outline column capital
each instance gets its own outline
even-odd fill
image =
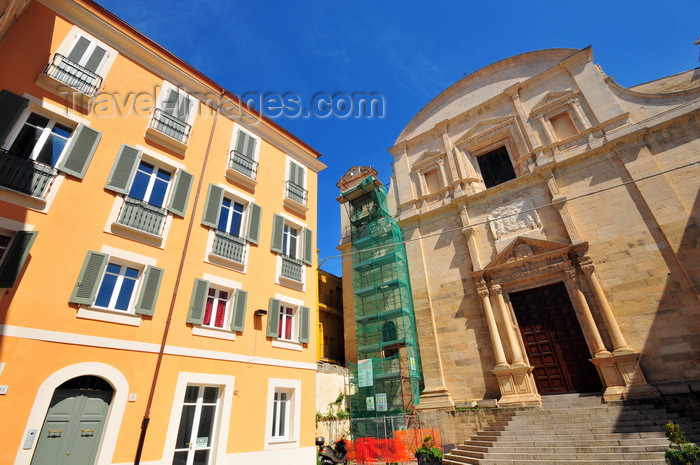
[[[501,286],[497,284],[494,284],[490,286],[491,291],[495,294],[493,295],[501,295],[503,294],[503,290]]]
[[[588,256],[584,256],[578,260],[579,266],[584,273],[589,274],[593,273],[595,269],[595,265],[593,264],[593,260]]]

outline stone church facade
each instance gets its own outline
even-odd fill
[[[601,392],[607,401],[700,391],[700,130],[697,119],[700,107],[700,68],[630,88],[621,87],[594,62],[591,48],[542,50],[511,57],[485,67],[447,88],[409,122],[390,151],[395,161],[389,195],[406,244],[424,382],[419,409],[450,408],[466,402],[497,398],[499,405],[539,404],[542,395],[570,392]]]

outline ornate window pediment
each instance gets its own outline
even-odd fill
[[[445,168],[446,158],[447,156],[445,152],[437,151],[425,151],[422,155],[413,165],[411,169],[411,174],[416,184],[419,199],[426,199],[439,196],[449,185],[449,180]]]
[[[570,90],[561,92],[548,92],[533,108],[529,116],[530,120],[538,122],[542,132],[541,136],[544,145],[558,144],[563,149],[576,144],[582,133],[586,132],[591,126],[581,106],[580,95],[577,91]]]

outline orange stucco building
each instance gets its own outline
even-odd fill
[[[12,2],[21,16],[0,31],[0,61],[13,64],[0,74],[0,411],[1,463],[13,464],[266,464],[311,462],[314,458],[317,276],[316,271],[317,173],[324,168],[319,153],[277,125],[241,105],[233,95],[90,0],[37,0]]]

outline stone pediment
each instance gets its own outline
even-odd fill
[[[471,143],[473,140],[494,132],[499,132],[511,125],[515,123],[515,116],[504,117],[492,118],[480,121],[473,127],[472,127],[454,144],[460,146]]]
[[[568,98],[577,96],[577,93],[573,91],[566,91],[562,92],[549,92],[535,105],[531,111],[530,116],[538,114],[543,113],[553,108],[552,107],[561,105],[562,102]]]
[[[446,155],[445,152],[437,151],[425,151],[421,156],[413,165],[412,169],[419,169],[429,165],[437,163],[438,161]]]
[[[535,260],[540,257],[563,254],[567,254],[572,246],[569,244],[549,241],[518,236],[493,260],[483,269],[485,271],[518,261],[529,260]]]

